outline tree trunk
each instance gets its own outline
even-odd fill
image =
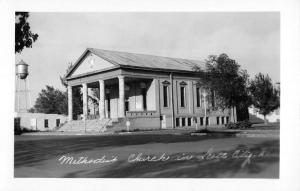
[[[264,115],[264,124],[268,124],[268,122],[266,118],[266,115]]]

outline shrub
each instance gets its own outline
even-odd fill
[[[20,125],[20,117],[15,117],[14,120],[14,135],[18,135],[22,134],[22,131]]]
[[[20,127],[16,126],[14,128],[14,135],[21,135],[22,133],[22,131]]]
[[[207,129],[201,129],[194,132],[195,133],[211,133],[213,132]]]
[[[231,129],[248,129],[252,127],[252,123],[246,120],[245,121],[241,121],[234,123],[231,122],[225,125],[226,128]]]

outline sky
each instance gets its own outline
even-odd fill
[[[280,12],[228,12],[224,13],[218,12],[179,12],[175,13],[169,12],[161,13],[157,12],[139,13],[54,13],[31,12],[28,20],[32,31],[40,36],[31,48],[27,48],[15,57],[16,64],[23,59],[29,66],[29,75],[28,80],[30,85],[31,101],[33,105],[39,93],[47,84],[65,91],[58,77],[64,74],[70,62],[74,63],[88,47],[129,52],[190,59],[204,60],[210,55],[217,55],[225,53],[240,65],[242,69],[246,69],[252,78],[259,72],[269,75],[274,83],[280,81]]]

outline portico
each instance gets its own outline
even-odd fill
[[[154,113],[156,110],[156,102],[155,97],[157,97],[158,90],[155,89],[155,79],[139,78],[130,77],[130,76],[119,75],[115,77],[108,79],[102,79],[92,82],[86,82],[76,86],[68,85],[68,108],[69,114],[68,119],[72,120],[77,118],[73,114],[72,91],[74,87],[81,88],[82,94],[82,105],[83,117],[90,118],[90,117],[102,119],[107,118],[124,118],[128,114],[129,116],[136,115],[141,115],[140,111],[144,113],[148,111]],[[89,99],[93,99],[97,100],[98,104],[97,105],[98,111],[94,112],[91,112],[90,104],[89,104]],[[88,90],[93,89],[93,92]]]

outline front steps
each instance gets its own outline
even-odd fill
[[[70,121],[68,122],[58,129],[56,130],[59,132],[78,132],[85,133],[83,132],[90,133],[98,133],[111,132],[115,131],[113,129],[114,124],[120,123],[118,119],[100,119],[102,120],[97,119],[93,119],[91,120],[85,120],[87,121],[81,120],[76,120]]]

